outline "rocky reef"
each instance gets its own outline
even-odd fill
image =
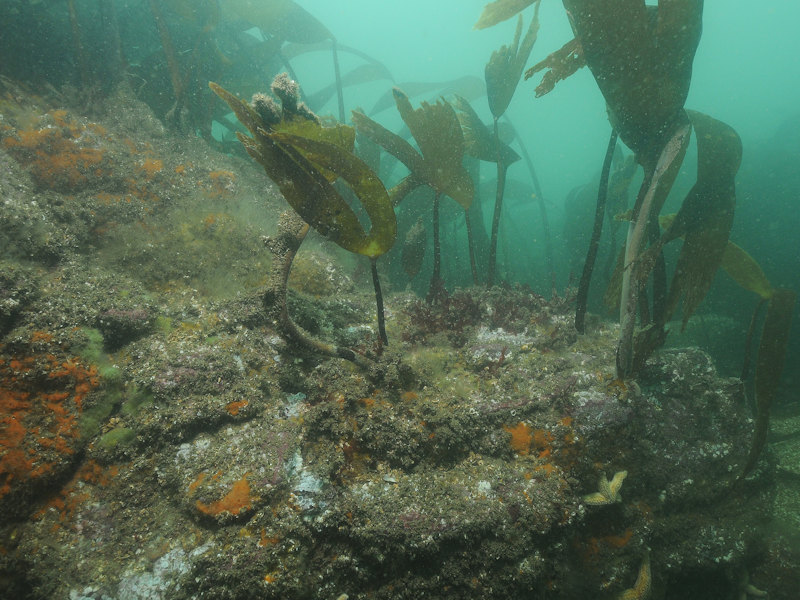
[[[397,289],[386,296],[388,346],[372,370],[298,351],[272,331],[258,292],[271,262],[261,236],[272,232],[283,201],[250,162],[216,153],[199,140],[169,137],[146,109],[121,92],[89,117],[39,100],[3,101],[0,131],[2,256],[0,276],[0,588],[18,598],[120,599],[245,598],[450,598],[748,598],[765,588],[777,599],[797,588],[798,547],[775,532],[774,499],[787,489],[773,453],[767,450],[751,476],[736,481],[747,459],[753,424],[740,380],[719,377],[709,356],[691,347],[664,350],[650,358],[637,381],[614,380],[616,327],[590,318],[586,335],[576,335],[569,298],[546,299],[524,288],[458,289],[433,305]],[[296,321],[314,334],[369,354],[377,344],[374,301],[348,256],[314,238],[296,258],[289,304]]]

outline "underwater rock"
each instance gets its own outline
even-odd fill
[[[101,311],[97,318],[97,325],[104,337],[110,349],[116,349],[136,339],[145,335],[152,329],[154,322],[152,315],[146,308],[137,308],[128,309],[116,308],[111,308]]]
[[[70,475],[86,443],[79,422],[86,402],[99,384],[97,367],[64,352],[51,334],[44,331],[35,331],[29,339],[0,347],[0,515],[3,522],[24,518],[37,508],[33,498],[38,498],[54,485]]]
[[[182,506],[195,519],[212,519],[221,524],[245,520],[263,506],[269,506],[280,488],[285,488],[288,480],[297,469],[298,429],[296,421],[272,418],[268,427],[253,421],[226,428],[214,436],[201,434],[188,443],[181,444],[175,455],[174,464],[169,476],[183,494]]]
[[[344,360],[305,354],[278,336],[264,313],[259,295],[269,263],[260,238],[283,202],[248,165],[178,139],[165,143],[148,125],[133,147],[151,146],[150,163],[122,153],[123,171],[141,177],[139,186],[101,198],[84,190],[73,199],[52,190],[35,195],[11,193],[13,210],[0,212],[3,226],[22,215],[14,240],[28,239],[28,222],[67,223],[71,244],[40,240],[23,247],[37,265],[0,267],[0,280],[11,305],[0,351],[0,584],[28,599],[158,597],[179,600],[225,593],[230,598],[397,598],[398,589],[410,597],[503,599],[545,594],[564,599],[613,598],[633,588],[649,546],[651,597],[697,594],[699,582],[716,581],[722,594],[734,595],[743,569],[753,571],[753,585],[773,591],[785,573],[765,583],[753,568],[765,541],[760,526],[771,517],[775,482],[774,456],[766,452],[750,477],[733,487],[733,479],[746,458],[752,423],[737,380],[720,377],[710,359],[696,348],[662,351],[650,359],[637,382],[613,379],[616,328],[598,323],[584,336],[575,335],[568,299],[546,299],[522,287],[458,290],[434,307],[405,295],[386,295],[386,313],[392,344],[367,372]],[[306,256],[291,309],[322,336],[372,356],[374,301],[337,264],[325,244]],[[584,498],[598,491],[599,477],[628,471],[618,502],[594,506]],[[267,216],[258,224],[239,201],[252,203]],[[775,546],[774,553],[792,564],[792,551]],[[87,230],[98,225],[115,230],[116,242],[103,230]],[[21,181],[31,176],[13,162]]]
[[[38,277],[33,269],[28,268],[6,261],[0,261],[0,335],[4,334],[13,327],[16,319],[22,311],[27,309],[30,303],[38,292]]]

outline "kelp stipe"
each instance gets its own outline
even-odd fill
[[[502,164],[503,170],[520,159],[520,156],[506,144],[501,141],[483,122],[467,100],[459,95],[455,95],[452,102],[458,117],[464,137],[466,154],[478,160]],[[470,249],[470,260],[473,270],[473,282],[477,284],[476,262],[471,224],[468,212],[465,209],[465,219]]]
[[[689,117],[683,108],[691,78],[692,63],[702,29],[702,1],[662,5],[657,7],[612,0],[599,11],[595,3],[584,0],[563,0],[575,35],[574,40],[530,70],[528,76],[544,68],[551,69],[537,89],[537,96],[547,93],[558,81],[573,73],[585,63],[589,66],[606,101],[612,126],[622,141],[632,149],[645,174],[630,220],[622,277],[621,328],[617,354],[617,376],[623,378],[634,374],[648,353],[663,342],[667,300],[665,267],[660,250],[642,262],[643,250],[658,237],[657,216],[672,186],[687,149],[691,128]],[[636,318],[640,293],[650,273],[654,273],[652,310],[644,314],[643,329],[635,340]]]
[[[441,273],[441,263],[439,237],[439,203],[442,194],[455,199],[466,211],[471,206],[474,192],[473,182],[462,163],[465,149],[464,138],[456,112],[450,104],[442,99],[434,104],[422,102],[419,108],[414,109],[406,95],[396,87],[393,92],[398,111],[411,132],[419,148],[419,152],[401,137],[389,131],[362,113],[353,111],[353,121],[359,132],[381,146],[406,166],[411,173],[390,192],[393,204],[397,205],[411,190],[422,184],[430,186],[435,192],[433,208],[434,267],[428,297],[432,301],[438,300],[445,291]]]
[[[377,275],[376,259],[390,249],[396,238],[396,220],[389,196],[376,174],[353,153],[355,132],[352,127],[341,125],[334,127],[322,127],[311,111],[298,101],[297,86],[284,74],[275,78],[271,89],[281,100],[280,113],[276,103],[269,96],[257,95],[253,107],[214,83],[209,84],[212,90],[226,102],[253,137],[237,134],[249,154],[259,163],[303,221],[348,251],[364,255],[370,259],[377,302],[379,334],[383,344],[387,343],[384,324],[382,296]],[[283,251],[275,257],[283,263],[282,270],[273,274],[272,288],[264,299],[283,332],[296,342],[312,350],[364,364],[355,353],[314,341],[292,322],[285,307],[285,287],[294,254],[305,236],[303,228],[287,219],[283,233],[284,241],[276,245]],[[339,177],[345,181],[360,201],[371,223],[369,232],[365,231],[357,216],[332,184]]]
[[[776,289],[770,299],[759,345],[755,378],[756,423],[747,462],[738,477],[739,481],[748,475],[755,467],[766,441],[769,428],[771,406],[776,394],[780,377],[783,370],[793,312],[797,297],[794,291],[786,289]]]
[[[500,155],[500,144],[498,126],[498,120],[506,111],[521,78],[525,66],[537,37],[539,27],[538,12],[540,3],[536,0],[534,16],[522,40],[523,17],[519,16],[514,39],[510,46],[503,46],[492,54],[485,68],[485,76],[488,102],[493,118],[497,171],[497,188],[491,232],[487,281],[488,287],[494,285],[495,281],[497,245],[505,182],[508,164],[503,162]]]
[[[617,132],[612,129],[608,144],[602,169],[597,198],[593,230],[576,298],[575,327],[580,334],[585,333],[585,318],[588,300],[589,288],[596,259],[599,248],[603,225],[606,213],[606,204],[610,171],[618,136]]]

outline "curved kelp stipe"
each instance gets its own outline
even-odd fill
[[[375,260],[391,248],[396,238],[396,220],[389,195],[376,174],[354,154],[355,129],[347,126],[323,127],[305,106],[298,103],[298,87],[283,74],[273,81],[272,91],[281,99],[281,108],[270,96],[256,95],[252,106],[212,82],[210,86],[231,108],[253,137],[237,134],[249,154],[262,165],[268,176],[274,181],[289,204],[304,221],[346,250],[366,256],[370,259],[375,286],[379,331],[382,342],[387,343],[384,324],[382,299]],[[332,183],[338,178],[346,182],[361,204],[372,225],[366,232],[357,215]],[[290,320],[284,306],[279,308],[277,315],[285,331],[299,343],[308,347],[308,336],[296,335],[297,328]],[[288,261],[286,277],[295,253],[286,253],[284,259]],[[271,295],[285,303],[285,292]],[[298,247],[304,236],[288,235],[287,239],[296,238]],[[311,344],[313,350],[321,352],[324,346]],[[324,352],[346,358],[341,352]]]
[[[622,286],[620,305],[620,335],[617,350],[617,377],[622,378],[630,375],[636,371],[636,366],[643,364],[645,351],[635,352],[636,341],[634,335],[641,283],[651,271],[650,266],[640,261],[645,242],[645,235],[651,218],[657,214],[668,194],[676,178],[688,147],[690,135],[690,127],[686,125],[677,131],[664,147],[650,177],[645,177],[629,225],[624,256]],[[647,332],[647,350],[652,352],[653,344],[660,345],[663,339],[655,341],[650,336],[654,333],[661,338],[660,328],[651,328]]]
[[[620,373],[637,371],[652,351],[662,343],[666,334],[664,327],[682,300],[683,328],[706,295],[727,251],[735,204],[735,176],[740,164],[742,150],[740,138],[731,127],[702,113],[687,111],[697,135],[698,168],[697,179],[677,214],[666,222],[666,232],[644,251],[642,242],[646,226],[642,220],[632,220],[629,228],[622,288],[620,344],[618,350],[618,367]],[[683,244],[668,291],[663,312],[653,315],[653,322],[634,337],[632,332],[639,291],[643,289],[666,244],[678,238],[683,238]],[[667,144],[668,152],[661,157],[670,163],[674,178],[664,183],[658,167],[640,211],[655,215],[671,187],[686,148],[687,139],[680,146]],[[661,199],[653,209],[648,206],[650,191],[657,182],[663,191]]]
[[[612,129],[610,136],[602,169],[597,198],[593,228],[590,243],[580,281],[576,298],[575,327],[578,333],[585,334],[585,317],[587,309],[589,288],[600,243],[600,239],[606,212],[606,202],[608,194],[608,183],[618,136],[616,131]]]
[[[510,129],[512,134],[512,139],[516,140],[518,144],[522,159],[528,170],[535,193],[535,199],[538,204],[541,224],[544,234],[544,249],[553,297],[557,296],[555,262],[553,244],[553,237],[550,228],[547,210],[547,205],[537,173],[534,167],[532,159],[525,143],[516,130],[506,114],[505,123]]]
[[[393,80],[392,76],[383,65],[371,63],[367,63],[358,66],[341,76],[340,83],[334,82],[313,93],[306,96],[306,101],[312,109],[316,109],[322,106],[332,98],[334,94],[338,94],[338,89],[340,84],[342,89],[374,81],[385,80]]]

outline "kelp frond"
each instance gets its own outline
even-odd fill
[[[474,26],[474,29],[482,29],[491,27],[501,22],[511,18],[538,0],[495,0],[484,7],[479,19]]]
[[[558,82],[567,78],[586,65],[581,45],[577,39],[573,39],[558,50],[550,54],[543,60],[536,64],[525,72],[523,79],[527,80],[540,71],[547,70],[539,84],[535,89],[535,97],[540,97],[552,91]]]

